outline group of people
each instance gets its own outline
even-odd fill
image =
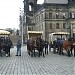
[[[13,44],[10,38],[11,37],[0,37],[0,55],[2,58],[2,54],[4,50],[6,57],[10,57],[10,50],[13,46]],[[20,38],[17,39],[16,48],[17,48],[16,52],[16,56],[19,56],[17,55],[21,56],[21,42]]]
[[[12,45],[12,42],[9,37],[4,38],[6,37],[2,38],[0,38],[0,54],[2,57],[2,50],[5,51],[6,56],[9,56],[10,58],[10,49]]]

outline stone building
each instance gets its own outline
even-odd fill
[[[24,0],[24,11],[26,19],[26,21],[25,25],[27,29],[25,30],[30,31],[43,31],[42,39],[43,37],[43,39],[47,39],[49,40],[50,36],[49,38],[49,34],[57,32],[69,32],[71,37],[75,36],[74,32],[75,34],[75,0],[44,0],[44,3],[42,4],[37,4],[37,0]],[[31,9],[30,11],[28,7],[29,7],[30,5]],[[59,37],[57,34],[56,38]],[[63,37],[65,37],[64,35]]]

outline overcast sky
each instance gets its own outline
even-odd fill
[[[16,29],[19,28],[19,14],[20,10],[19,12],[21,6],[22,9],[23,7],[23,0],[0,0],[0,29],[13,28],[11,29],[16,28]],[[38,3],[42,3],[44,1],[42,0],[38,0]]]

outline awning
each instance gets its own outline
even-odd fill
[[[8,35],[11,33],[8,31],[4,30],[0,30],[0,35],[5,35],[3,34]]]
[[[31,33],[38,34],[42,34],[44,32],[42,31],[28,31],[29,35]]]
[[[67,35],[71,33],[68,32],[54,32],[55,35]]]

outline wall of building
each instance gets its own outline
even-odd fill
[[[31,30],[42,31],[43,31],[43,37],[42,35],[43,39],[48,39],[49,41],[49,34],[53,33],[58,31],[59,33],[59,31],[68,32],[74,33],[72,29],[71,30],[71,25],[73,29],[75,26],[74,27],[75,23],[75,5],[74,2],[70,3],[70,2],[67,1],[69,0],[62,0],[64,1],[60,0],[62,1],[54,0],[56,1],[51,0],[43,0],[46,1],[44,2],[49,4],[44,4],[43,4],[40,9],[39,9],[34,13],[33,14],[32,18],[31,18],[29,23],[35,23],[35,25],[30,24],[27,26],[31,28]],[[73,13],[74,14],[74,18],[71,18],[70,12],[71,13]],[[50,2],[52,1],[53,3]]]

